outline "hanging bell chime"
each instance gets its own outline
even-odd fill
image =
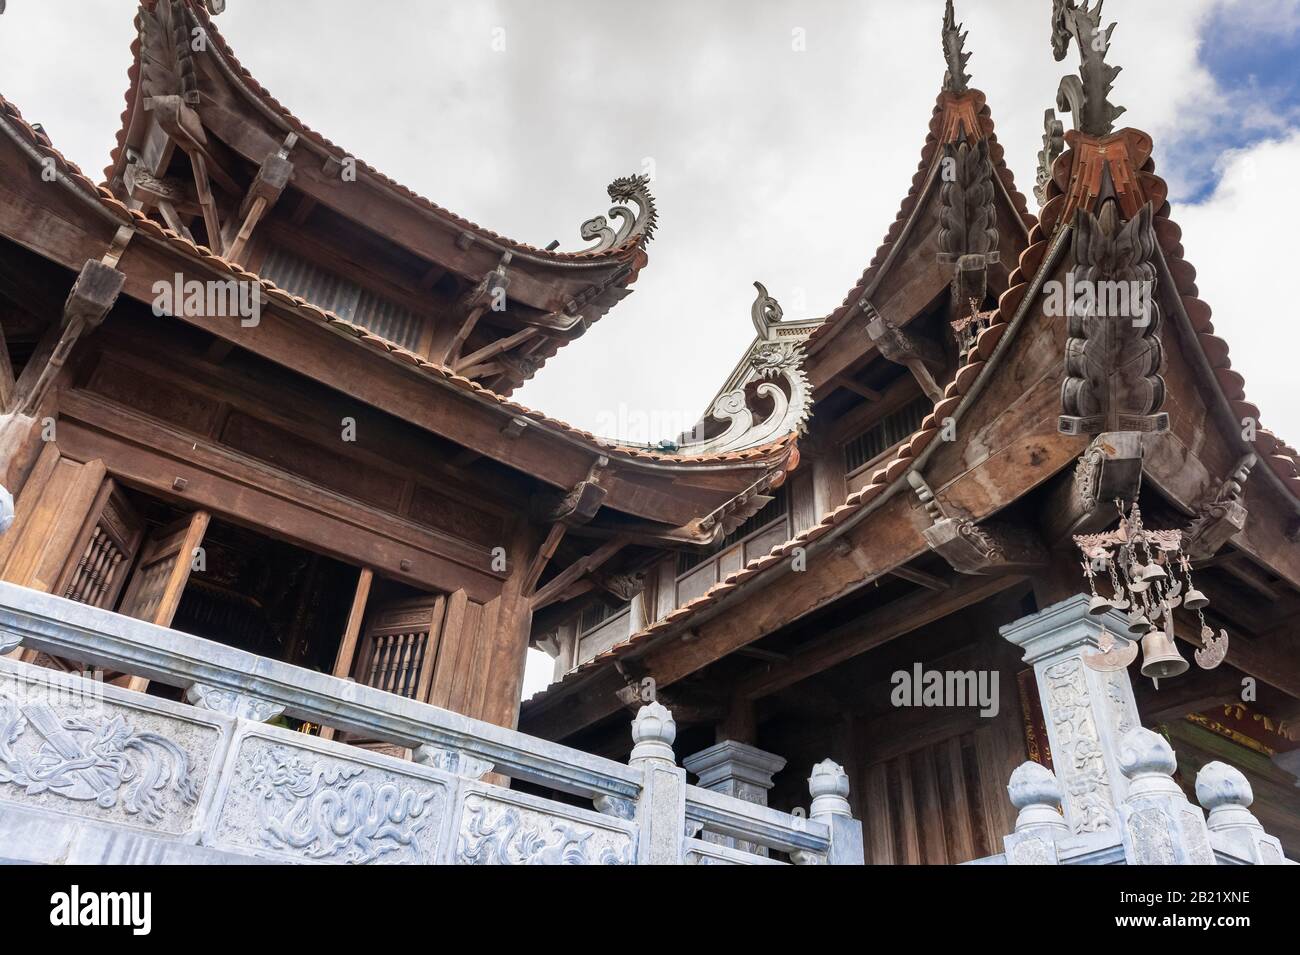
[[[1095,616],[1101,616],[1113,610],[1111,601],[1104,597],[1094,593],[1089,602],[1088,609],[1089,614]]]
[[[1153,561],[1140,569],[1138,577],[1147,584],[1160,579],[1166,578],[1167,574],[1161,566]]]
[[[1183,597],[1182,606],[1188,610],[1199,610],[1209,605],[1209,600],[1205,595],[1194,587],[1191,587]]]
[[[1176,646],[1174,638],[1164,630],[1153,629],[1144,636],[1141,641],[1143,660],[1140,672],[1148,678],[1159,679],[1177,676],[1188,670],[1189,664],[1180,654]]]
[[[1141,636],[1146,634],[1151,631],[1153,626],[1150,620],[1140,608],[1135,607],[1127,616],[1127,624],[1129,632],[1137,636]]]

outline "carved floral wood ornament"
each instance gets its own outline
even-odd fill
[[[1062,412],[1058,427],[1064,434],[1094,434],[1124,431],[1159,432],[1168,429],[1168,415],[1161,412],[1166,390],[1160,371],[1163,354],[1159,336],[1160,310],[1155,295],[1156,270],[1152,260],[1156,245],[1151,204],[1145,204],[1131,221],[1120,223],[1118,202],[1107,198],[1096,216],[1084,208],[1077,211],[1073,241],[1074,268],[1069,274],[1060,305],[1067,318],[1065,373],[1061,394]]]

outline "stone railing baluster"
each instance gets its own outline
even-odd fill
[[[1279,865],[1287,863],[1279,839],[1267,834],[1262,825],[1248,809],[1254,800],[1252,787],[1246,777],[1236,768],[1214,760],[1202,767],[1196,779],[1196,795],[1201,806],[1208,811],[1207,827],[1211,846],[1215,850],[1251,864]]]
[[[1189,802],[1182,790],[1172,777],[1177,768],[1176,758],[1170,745],[1161,735],[1138,726],[1120,740],[1119,759],[1121,770],[1128,781],[1128,793],[1119,808],[1126,861],[1131,865],[1168,864],[1216,864],[1202,811]]]
[[[844,768],[828,758],[815,765],[808,780],[811,802],[809,818],[826,826],[830,834],[830,846],[824,857],[818,859],[807,853],[792,854],[792,858],[799,864],[864,865],[864,843],[861,823],[853,818],[848,800],[849,780]]]
[[[643,782],[633,815],[640,831],[637,863],[645,865],[678,865],[683,863],[686,820],[686,772],[676,764],[672,745],[676,736],[676,725],[669,710],[657,701],[640,707],[632,726],[633,749],[628,765],[643,772]]]
[[[1068,836],[1069,830],[1061,813],[1062,791],[1054,773],[1038,763],[1027,761],[1012,772],[1008,786],[1011,802],[1019,810],[1014,832],[1004,838],[1005,861],[1010,865],[1059,865],[1056,840]]]

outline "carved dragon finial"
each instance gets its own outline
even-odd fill
[[[971,54],[964,51],[964,42],[968,34],[962,31],[963,24],[956,24],[953,0],[946,0],[942,34],[942,45],[947,66],[945,73],[943,89],[956,95],[967,91],[967,84],[971,77],[964,71]]]
[[[758,334],[745,361],[748,367],[735,387],[717,397],[707,417],[725,425],[722,431],[712,437],[681,441],[676,449],[679,453],[696,455],[737,451],[759,446],[793,433],[806,433],[812,405],[812,389],[805,368],[802,342],[790,339],[778,339],[776,330],[782,319],[782,308],[761,283],[756,281],[757,297],[751,308],[751,316]],[[690,434],[699,435],[705,431],[705,422],[701,422]],[[770,401],[770,411],[762,406]]]
[[[771,337],[770,332],[772,326],[780,323],[783,317],[783,309],[775,298],[769,294],[762,282],[754,281],[754,285],[758,292],[757,296],[751,308],[751,317],[757,333],[760,339],[765,339]]]
[[[1047,108],[1044,113],[1042,148],[1037,154],[1038,166],[1034,193],[1041,207],[1047,203],[1047,184],[1051,178],[1053,164],[1064,149],[1064,135],[1063,124],[1056,117],[1055,109]]]
[[[1106,65],[1105,60],[1115,22],[1103,30],[1100,24],[1103,0],[1098,0],[1095,6],[1089,8],[1089,0],[1084,0],[1080,7],[1075,0],[1053,0],[1052,27],[1052,44],[1054,57],[1058,62],[1065,58],[1072,38],[1077,45],[1082,59],[1078,77],[1069,75],[1062,78],[1057,92],[1057,109],[1073,113],[1075,129],[1088,135],[1105,136],[1113,131],[1115,120],[1125,111],[1124,107],[1111,105],[1108,98],[1114,80],[1122,67]]]
[[[594,217],[582,223],[580,233],[583,239],[594,240],[596,244],[581,251],[590,253],[606,251],[623,245],[635,237],[638,245],[643,246],[651,240],[657,225],[657,212],[654,199],[647,188],[651,178],[647,175],[634,175],[615,179],[607,188],[610,200],[619,203],[633,202],[637,208],[635,215],[624,205],[613,206],[607,213],[610,218],[619,220],[620,224],[616,230],[603,215]]]

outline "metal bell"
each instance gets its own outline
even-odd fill
[[[1155,580],[1165,578],[1167,575],[1164,569],[1158,564],[1153,561],[1144,566],[1139,572],[1139,578],[1144,582],[1150,583]]]
[[[1143,659],[1141,667],[1141,675],[1155,679],[1160,679],[1177,676],[1188,670],[1189,664],[1178,651],[1174,638],[1163,630],[1151,630],[1141,640]]]
[[[1088,613],[1094,616],[1100,616],[1109,612],[1112,608],[1112,604],[1108,599],[1094,593],[1089,602]]]
[[[1128,614],[1127,621],[1129,632],[1137,636],[1141,636],[1151,631],[1153,626],[1148,617],[1139,608],[1135,608]]]
[[[1186,609],[1191,610],[1199,610],[1209,605],[1209,599],[1201,592],[1193,587],[1186,592],[1183,598],[1182,606]]]

